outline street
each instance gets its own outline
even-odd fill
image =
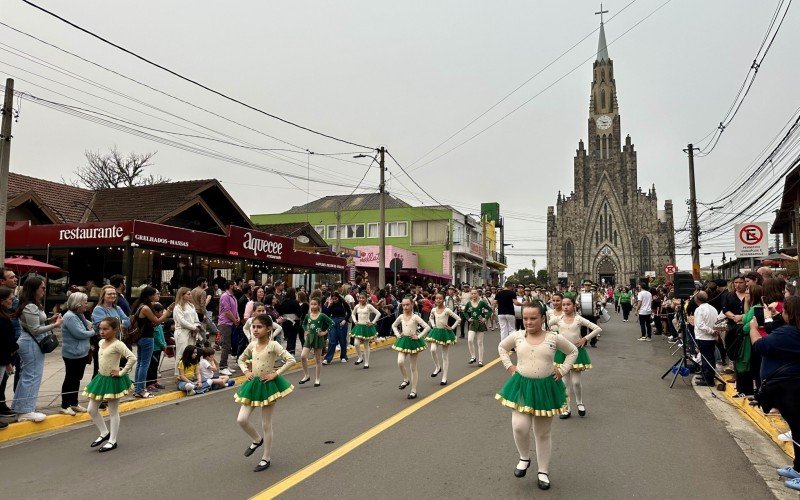
[[[487,367],[460,386],[453,383],[480,369],[467,363],[467,344],[461,340],[451,351],[450,385],[443,388],[430,375],[433,366],[428,351],[420,356],[419,400],[409,402],[397,387],[401,380],[394,351],[386,349],[373,353],[370,371],[339,362],[323,368],[322,386],[297,385],[301,373],[292,371],[287,377],[296,385],[294,393],[278,403],[274,419],[275,436],[270,470],[252,473],[261,451],[246,459],[242,454],[250,441],[236,424],[237,407],[231,389],[122,416],[118,450],[100,455],[88,445],[98,434],[93,424],[7,446],[0,453],[4,496],[38,498],[85,498],[94,494],[117,498],[177,498],[201,494],[208,498],[246,498],[257,494],[288,477],[268,495],[279,494],[286,498],[307,498],[320,495],[337,498],[527,498],[538,495],[603,498],[772,498],[762,479],[728,433],[690,386],[679,381],[671,391],[659,377],[671,363],[666,343],[658,336],[652,343],[636,342],[638,326],[614,316],[604,332],[598,348],[590,351],[594,368],[583,377],[587,416],[554,421],[550,492],[537,490],[534,464],[523,480],[512,476],[517,456],[510,429],[510,412],[492,398],[507,376],[496,359],[497,330],[487,334]],[[349,451],[337,453],[329,465],[304,478],[294,474],[413,404],[421,408]],[[429,403],[424,399],[440,389],[449,392]],[[251,419],[258,429],[261,422],[257,413]]]

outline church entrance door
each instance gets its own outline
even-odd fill
[[[598,278],[597,282],[605,285],[609,285],[614,286],[615,284],[616,267],[612,260],[605,256],[598,264],[597,268]]]

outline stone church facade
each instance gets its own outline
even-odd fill
[[[673,208],[671,200],[665,200],[663,210],[659,210],[655,186],[643,192],[637,182],[637,154],[629,135],[622,139],[613,62],[608,55],[603,24],[601,22],[598,56],[594,63],[589,110],[587,144],[580,139],[574,160],[574,189],[567,197],[558,192],[556,206],[547,207],[547,267],[551,282],[578,284],[585,279],[610,284],[629,284],[637,282],[650,271],[663,276],[665,265],[675,263]]]

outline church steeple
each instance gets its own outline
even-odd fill
[[[597,58],[596,60],[601,63],[610,61],[610,57],[609,57],[604,29],[603,14],[608,12],[607,10],[603,10],[602,3],[601,4],[600,11],[595,13],[601,16],[600,32],[598,45]]]
[[[593,79],[591,89],[588,129],[589,147],[590,154],[597,159],[609,159],[621,150],[620,137],[620,123],[613,64],[608,52],[603,16],[608,11],[603,9],[601,4],[600,12],[594,13],[601,16],[597,58],[593,65]]]

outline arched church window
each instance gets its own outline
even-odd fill
[[[605,89],[601,89],[601,109],[605,110],[606,106],[606,96]]]
[[[599,245],[599,233],[597,230],[595,233],[596,245]]]
[[[651,248],[649,240],[647,237],[642,237],[640,244],[640,270],[643,274],[646,271],[651,270]]]
[[[601,70],[601,81],[605,81],[605,70],[603,70],[605,69]]]
[[[601,158],[601,140],[600,135],[596,136],[595,145],[595,158]]]
[[[613,241],[615,246],[618,246],[618,235],[616,231],[614,231]]]
[[[565,242],[565,251],[564,249],[565,254],[564,258],[565,264],[565,272],[574,272],[574,252],[573,245],[570,239]]]

